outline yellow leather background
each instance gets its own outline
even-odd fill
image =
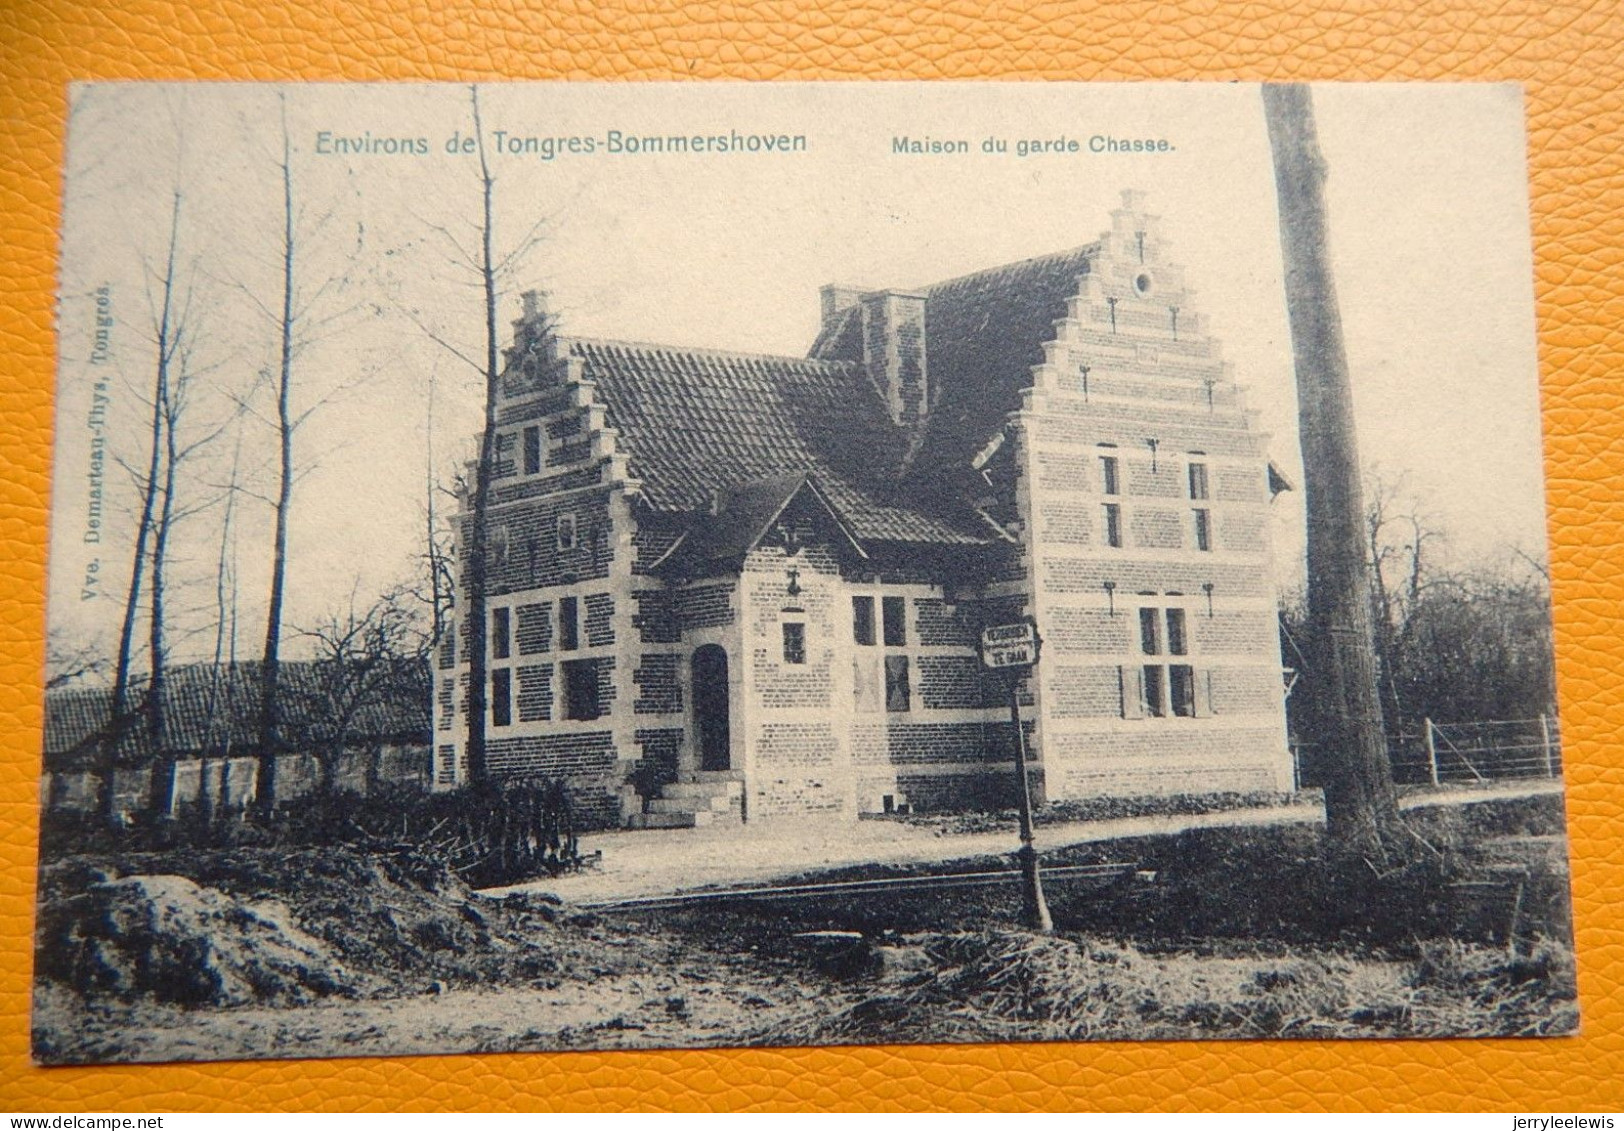
[[[968,1108],[1624,1109],[1624,754],[1624,645],[1615,629],[1624,588],[1624,372],[1624,18],[1615,1],[1552,4],[1539,0],[1310,4],[1297,0],[1009,4],[986,0],[915,6],[871,0],[745,4],[634,0],[604,6],[556,0],[524,10],[507,0],[458,5],[410,0],[103,2],[0,0],[0,206],[7,222],[0,262],[0,543],[8,550],[0,584],[0,1110],[671,1108],[675,1107]],[[1584,1022],[1582,1037],[1555,1041],[1058,1045],[500,1056],[41,1070],[28,1064],[28,1016],[53,361],[52,304],[66,82],[81,78],[445,79],[554,78],[1496,79],[1526,83],[1550,509]]]

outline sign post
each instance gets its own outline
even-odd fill
[[[1009,689],[1011,718],[1015,733],[1021,849],[1016,852],[1023,876],[1023,907],[1028,924],[1042,933],[1052,933],[1053,923],[1043,892],[1037,853],[1035,849],[1030,791],[1027,769],[1027,749],[1019,702],[1019,688],[1023,674],[1035,668],[1041,645],[1035,622],[1029,621],[984,628],[981,639],[981,654],[984,665],[1004,676]]]

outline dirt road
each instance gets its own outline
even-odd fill
[[[703,888],[762,884],[806,873],[866,864],[924,864],[1010,854],[1018,847],[1016,831],[944,835],[932,829],[886,820],[836,821],[822,818],[679,830],[612,831],[582,837],[583,852],[603,851],[602,865],[584,872],[490,891],[494,896],[517,890],[544,891],[579,904],[670,894]],[[1323,810],[1317,802],[1198,814],[1133,817],[1039,826],[1039,851],[1122,838],[1176,834],[1193,829],[1323,822]],[[1479,788],[1447,789],[1403,798],[1402,808],[1466,803],[1561,792],[1561,782],[1534,781]]]

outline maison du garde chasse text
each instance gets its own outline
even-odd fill
[[[808,152],[809,144],[806,134],[740,132],[735,129],[719,134],[640,135],[612,129],[601,135],[520,135],[497,129],[490,133],[491,151],[503,156],[532,156],[546,162],[565,156],[710,155],[767,155]],[[1167,138],[1128,138],[1096,133],[1084,139],[1065,135],[1051,138],[984,137],[977,142],[962,138],[892,135],[888,151],[895,156],[1013,155],[1018,158],[1040,156],[1096,154],[1153,154],[1174,152],[1176,147]],[[314,152],[319,156],[427,156],[435,152],[457,155],[476,155],[478,150],[477,138],[455,131],[437,148],[427,137],[382,135],[321,130],[315,134]]]

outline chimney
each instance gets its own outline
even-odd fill
[[[821,288],[822,328],[811,355],[822,360],[860,362],[881,397],[893,422],[907,431],[911,449],[919,440],[931,405],[925,336],[925,294],[899,290],[871,290],[832,284]]]
[[[862,294],[862,360],[870,376],[886,402],[893,422],[908,430],[911,439],[916,439],[930,408],[925,330],[925,294],[913,292],[886,290]]]

